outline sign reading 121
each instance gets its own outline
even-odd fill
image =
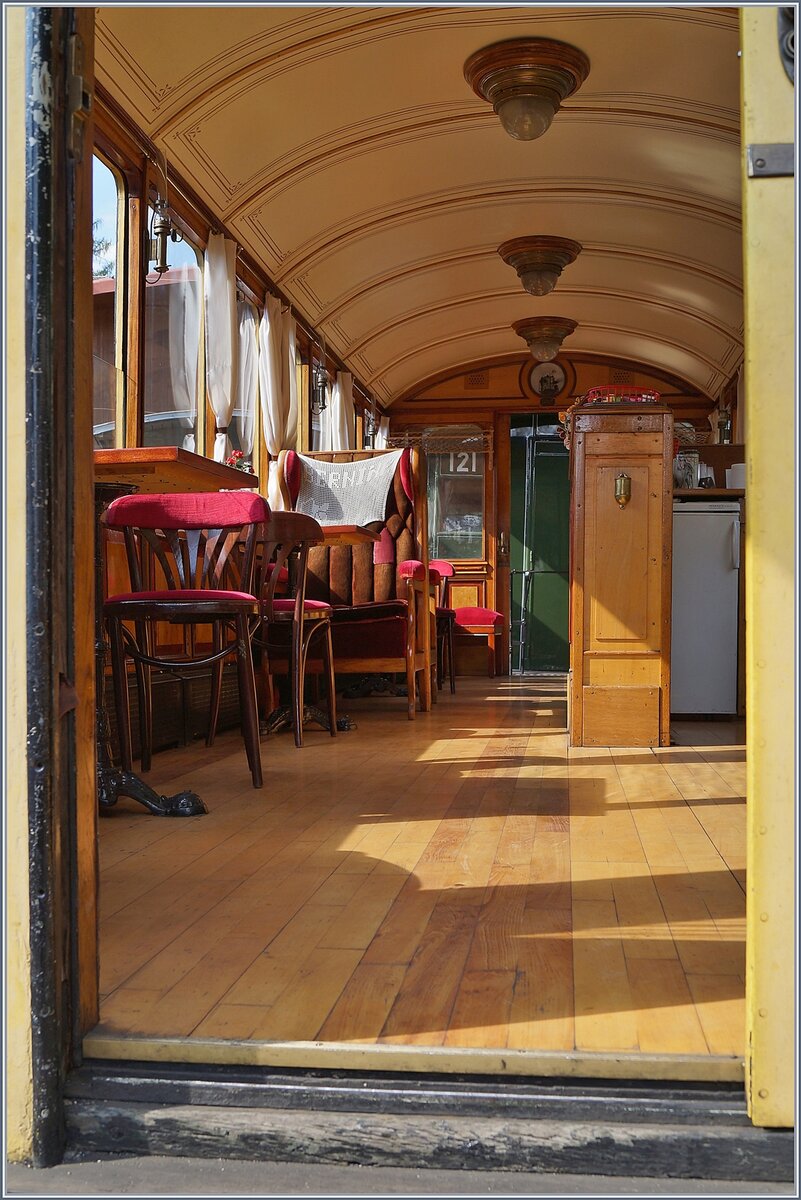
[[[478,473],[477,460],[477,452],[451,452],[449,456],[449,473],[462,473],[471,474]]]

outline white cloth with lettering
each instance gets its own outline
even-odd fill
[[[387,501],[393,478],[403,451],[399,450],[351,462],[337,463],[314,459],[298,453],[301,470],[300,486],[294,510],[313,517],[321,526],[342,524],[362,526],[385,521]]]

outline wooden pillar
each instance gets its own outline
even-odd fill
[[[573,488],[571,500],[571,625],[570,742],[574,746],[669,745],[669,704],[672,499],[672,415],[668,409],[644,404],[580,406],[573,411]]]

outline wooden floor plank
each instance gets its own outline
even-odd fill
[[[444,1045],[477,1048],[504,1048],[507,1043],[510,1011],[516,976],[515,970],[468,970],[463,973],[444,1040]]]
[[[333,1009],[358,964],[361,954],[358,950],[318,949],[312,951],[294,974],[285,990],[278,995],[275,1002],[253,1034],[256,1038],[274,1040],[313,1040]]]
[[[677,744],[660,748],[567,748],[563,680],[459,679],[457,696],[441,695],[434,711],[409,724],[401,703],[388,697],[352,702],[359,730],[337,739],[310,736],[300,752],[289,737],[273,736],[265,748],[265,789],[252,790],[238,732],[223,733],[208,753],[192,745],[156,755],[151,783],[164,791],[193,786],[209,803],[209,815],[184,822],[158,822],[125,800],[100,826],[101,1028],[111,1033],[253,1040],[305,1040],[555,1051],[742,1054],[743,1046],[745,767],[740,724],[680,721],[671,730]]]
[[[676,959],[649,959],[638,957],[627,959],[629,984],[636,1011],[637,1033],[639,1048],[645,1052],[680,1054],[703,1054],[708,1052],[707,1042],[680,962]]]
[[[638,1048],[635,1004],[630,989],[623,946],[614,905],[601,901],[573,901],[573,942],[575,1009],[575,1042],[578,1049],[593,1051],[606,1051],[612,1049],[633,1051]]]
[[[507,1047],[516,1049],[571,1050],[575,1049],[574,990],[572,931],[572,914],[570,909],[546,909],[531,907],[525,911],[523,935],[519,949],[517,974],[511,1009]]]
[[[480,904],[468,901],[457,895],[442,898],[434,908],[413,959],[405,974],[401,989],[383,1028],[380,1041],[389,1043],[439,1045],[444,1041],[480,911]]]
[[[395,966],[362,962],[354,971],[318,1034],[320,1040],[336,1042],[375,1042],[378,1038],[399,991],[406,971],[406,966]]]

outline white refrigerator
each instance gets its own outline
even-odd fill
[[[740,507],[737,501],[690,501],[674,500],[673,519],[672,632],[671,653],[671,713],[735,714],[737,710],[738,613],[740,553]]]

